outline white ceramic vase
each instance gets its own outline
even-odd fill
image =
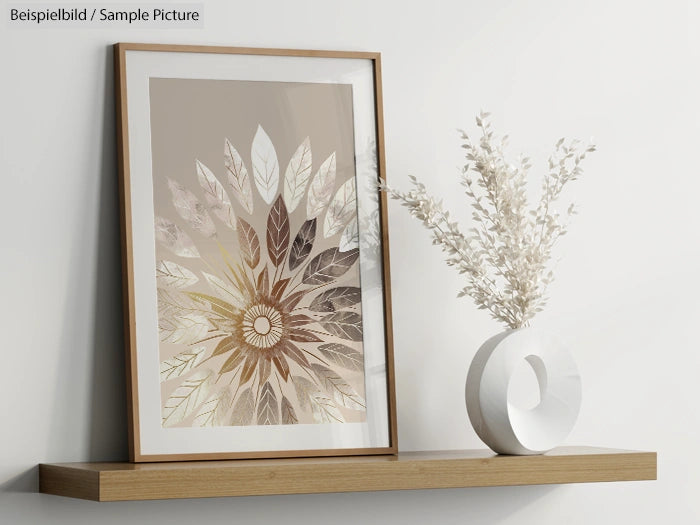
[[[528,327],[501,333],[487,340],[478,350],[469,369],[466,385],[466,402],[470,421],[481,440],[491,449],[499,454],[524,455],[541,454],[559,445],[572,430],[579,412],[581,401],[581,380],[576,364],[569,350],[552,336]],[[539,385],[540,401],[533,409],[525,410],[515,406],[508,400],[508,393],[512,378],[523,360],[527,361],[535,373]]]

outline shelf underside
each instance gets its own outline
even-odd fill
[[[585,447],[561,447],[541,456],[501,456],[487,450],[404,452],[394,456],[357,456],[351,457],[179,462],[136,464],[130,463],[73,463],[40,465],[40,492],[57,495],[100,501],[113,501],[288,494],[499,486],[650,480],[656,479],[656,453]]]

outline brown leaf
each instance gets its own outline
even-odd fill
[[[245,358],[244,354],[242,354],[240,350],[237,349],[231,354],[222,366],[219,372],[220,375],[231,371],[238,367]]]
[[[261,356],[258,360],[258,364],[259,376],[258,382],[261,383],[265,381],[269,378],[271,371],[271,365],[269,360]]]
[[[323,328],[332,334],[338,337],[354,341],[362,341],[362,319],[360,315],[354,312],[341,311],[329,315],[322,318],[319,322]]]
[[[233,336],[229,336],[219,341],[219,342],[210,357],[214,357],[225,353],[234,348],[235,344]]]
[[[299,314],[297,315],[293,315],[288,317],[286,323],[291,327],[296,327],[306,325],[316,321],[312,318],[303,314]]]
[[[313,218],[304,222],[295,238],[290,250],[289,261],[289,267],[292,271],[304,262],[312,250],[316,232],[316,225],[317,219]]]
[[[275,356],[277,357],[273,357],[272,361],[280,374],[283,378],[286,383],[290,371],[289,366],[285,358]]]
[[[296,305],[300,302],[303,297],[308,291],[303,290],[294,293],[287,297],[280,305],[281,309],[288,312],[295,308]]]
[[[277,399],[273,389],[269,382],[266,382],[263,386],[257,412],[257,421],[258,425],[277,425],[279,422],[279,407],[277,403]]]
[[[266,237],[268,253],[271,261],[277,268],[281,265],[286,256],[289,245],[290,232],[288,212],[281,194],[276,200],[270,211],[267,222],[267,237]]]
[[[292,341],[299,342],[318,342],[323,341],[310,331],[295,328],[290,330],[289,331],[289,337]]]
[[[257,365],[257,359],[253,357],[248,356],[243,366],[241,375],[240,384],[243,384],[249,381],[252,377]]]
[[[240,249],[246,263],[252,270],[258,265],[260,258],[260,246],[257,234],[252,226],[244,220],[239,217],[237,217],[238,225],[237,231]]]
[[[273,285],[271,293],[272,298],[279,301],[280,300],[290,281],[290,278],[286,278],[280,280]]]
[[[261,293],[266,296],[269,294],[269,279],[267,266],[266,265],[260,273],[257,280],[257,291]]]
[[[309,306],[309,310],[317,312],[332,312],[359,303],[361,299],[361,289],[358,287],[338,287],[327,290],[315,298]]]
[[[323,284],[332,281],[346,273],[357,260],[359,256],[359,249],[355,249],[345,252],[340,252],[338,248],[329,248],[318,255],[309,263],[304,272],[302,283],[312,285]]]
[[[282,346],[282,351],[293,360],[301,366],[305,368],[310,368],[310,363],[304,355],[295,345],[288,341]]]
[[[281,404],[282,420],[282,424],[298,424],[298,419],[294,409],[288,399],[283,395]]]
[[[364,365],[363,354],[347,346],[335,343],[321,345],[318,349],[329,361],[349,370],[360,371],[364,370]]]

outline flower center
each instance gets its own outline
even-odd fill
[[[279,342],[283,333],[282,315],[276,309],[268,305],[262,304],[257,304],[247,309],[243,317],[242,328],[244,339],[248,344],[262,348],[270,348]]]
[[[253,324],[254,331],[261,335],[265,335],[269,333],[271,329],[271,324],[269,319],[265,316],[261,316],[256,318]]]

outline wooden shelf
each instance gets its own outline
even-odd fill
[[[487,450],[417,452],[404,452],[396,456],[360,456],[350,457],[150,463],[72,463],[39,465],[41,493],[101,501],[112,501],[287,494],[497,486],[647,480],[656,480],[656,453],[585,447],[562,447],[540,456],[501,456]]]

